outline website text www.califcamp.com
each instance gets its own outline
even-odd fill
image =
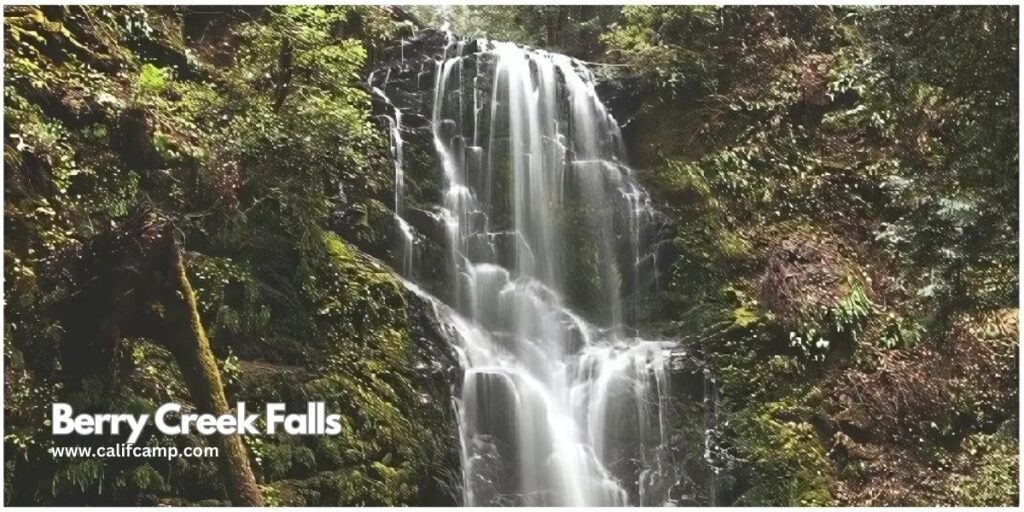
[[[55,458],[162,458],[170,460],[180,457],[195,458],[216,458],[219,454],[219,447],[209,446],[190,446],[182,448],[174,446],[137,446],[130,444],[119,444],[115,445],[94,447],[90,446],[56,446],[49,449],[50,454]]]

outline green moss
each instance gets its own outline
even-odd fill
[[[167,88],[168,82],[167,71],[157,67],[149,63],[142,65],[138,80],[138,84],[141,94],[145,96],[152,97],[158,96]]]
[[[753,466],[750,487],[742,499],[745,504],[767,506],[829,506],[835,504],[831,486],[834,478],[832,467],[812,425],[803,420],[796,405],[789,401],[779,401],[757,406],[737,418],[735,428],[737,443],[743,455]]]
[[[183,384],[181,372],[167,348],[144,339],[130,339],[124,340],[126,349],[135,367],[132,375],[133,385],[145,389],[160,389],[162,396],[152,396],[152,409],[138,412],[152,413],[156,408],[156,404],[161,400],[183,402],[188,402],[188,394]]]
[[[738,265],[749,260],[752,255],[752,244],[745,238],[734,231],[719,231],[719,236],[716,248],[718,257],[724,258],[726,264]]]
[[[241,399],[255,403],[327,401],[329,409],[345,415],[343,435],[287,444],[276,438],[246,439],[268,481],[301,480],[302,500],[321,504],[411,504],[439,448],[420,443],[447,434],[437,407],[447,409],[450,403],[424,404],[412,360],[405,293],[388,268],[323,230],[340,188],[351,203],[368,207],[360,236],[380,242],[392,218],[377,198],[389,195],[393,170],[384,134],[372,127],[368,94],[359,85],[371,44],[388,45],[394,21],[375,8],[324,9],[315,7],[271,9],[262,18],[226,22],[232,63],[217,68],[196,58],[211,49],[183,42],[182,11],[162,8],[74,7],[5,9],[5,122],[18,137],[5,142],[6,227],[5,256],[7,295],[18,297],[8,304],[5,354],[18,361],[22,377],[8,401],[17,411],[4,411],[11,473],[38,474],[38,487],[18,487],[8,502],[24,504],[82,501],[123,504],[169,500],[180,503],[223,499],[223,484],[214,464],[204,459],[178,459],[167,466],[149,461],[106,460],[94,467],[35,463],[50,436],[39,428],[46,411],[38,405],[62,401],[106,411],[151,412],[159,402],[191,403],[171,354],[147,339],[121,340],[115,375],[87,379],[81,391],[70,396],[52,381],[59,326],[49,314],[49,304],[62,293],[46,263],[125,215],[143,197],[176,214],[187,246],[188,276],[231,402]],[[295,72],[286,94],[279,99],[265,77],[276,77],[282,40],[290,40]],[[145,130],[123,130],[126,111],[136,111]],[[150,145],[143,172],[129,153]],[[202,439],[180,438],[176,442],[201,445]],[[121,140],[144,131],[145,140]],[[166,443],[169,438],[154,435],[150,443]],[[110,492],[99,495],[99,480]],[[297,496],[281,492],[281,502]]]
[[[304,411],[307,400],[325,401],[328,410],[342,415],[342,432],[336,436],[262,438],[257,446],[249,442],[258,459],[259,471],[280,496],[282,503],[323,505],[338,504],[396,505],[413,502],[429,464],[435,447],[421,441],[438,437],[438,418],[427,416],[433,405],[424,405],[422,391],[414,382],[405,291],[388,268],[358,251],[334,233],[320,231],[315,241],[307,246],[295,275],[304,310],[314,312],[301,327],[305,339],[301,349],[309,355],[302,363],[302,371],[268,365],[265,376],[241,374],[242,384],[238,399],[254,403],[283,400],[291,411]]]

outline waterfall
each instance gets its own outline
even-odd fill
[[[407,265],[415,238],[405,220],[401,112],[381,90],[373,91],[394,109],[392,148],[395,152],[396,216],[403,232],[402,273],[409,288],[432,302],[461,358],[465,376],[456,396],[462,442],[465,504],[470,505],[655,505],[667,503],[672,469],[668,460],[670,433],[666,363],[672,342],[639,339],[630,325],[636,296],[651,279],[650,205],[627,164],[619,126],[599,99],[589,69],[569,57],[501,42],[457,40],[449,34],[433,70],[433,99],[428,123],[443,185],[438,204],[434,204],[448,278],[445,283],[419,283]]]
[[[405,198],[405,183],[403,161],[404,155],[402,129],[402,110],[395,105],[382,89],[372,85],[374,76],[371,72],[368,82],[372,92],[393,110],[393,117],[387,118],[390,125],[390,140],[394,166],[394,204],[395,220],[399,228],[401,244],[399,265],[401,275],[408,275],[411,269],[415,239],[412,228],[404,218],[405,212],[404,206]],[[390,68],[381,86],[386,88],[390,73]]]

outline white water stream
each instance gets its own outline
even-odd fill
[[[442,59],[436,62],[431,126],[434,146],[443,168],[443,204],[435,205],[447,237],[443,242],[451,265],[446,304],[423,290],[423,284],[406,281],[408,288],[432,301],[462,359],[464,381],[456,401],[460,420],[466,505],[655,505],[663,503],[665,487],[669,426],[665,416],[669,394],[666,363],[670,342],[638,340],[628,328],[630,296],[637,292],[644,261],[652,259],[642,234],[650,214],[646,195],[636,184],[626,163],[619,128],[597,96],[589,69],[567,57],[505,43],[477,42],[471,54],[465,42],[449,37]],[[402,233],[402,274],[411,280],[415,236],[405,219],[401,111],[395,106],[391,132],[395,161],[396,214]],[[587,282],[587,307],[569,304],[570,288]],[[391,105],[383,90],[373,91]]]

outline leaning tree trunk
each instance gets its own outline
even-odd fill
[[[199,410],[217,415],[231,414],[231,410],[227,403],[218,367],[201,322],[193,291],[187,276],[180,249],[174,244],[171,261],[176,292],[174,297],[167,299],[179,302],[177,306],[184,309],[183,313],[186,317],[177,320],[161,341],[174,354],[194,403]],[[237,505],[262,506],[263,501],[252,471],[244,443],[239,435],[218,435],[214,439],[220,450],[220,468],[231,502]]]
[[[115,372],[109,372],[118,341],[125,337],[145,337],[160,343],[172,353],[179,366],[192,401],[200,412],[218,415],[230,414],[218,368],[199,315],[196,300],[186,272],[183,256],[172,221],[156,210],[143,208],[109,232],[94,238],[75,255],[72,278],[81,287],[64,305],[62,312],[65,333],[61,345],[65,378],[72,390],[84,377],[95,376],[108,381]],[[220,452],[218,461],[228,497],[234,505],[263,506],[263,500],[250,465],[245,446],[240,435],[213,435]]]

